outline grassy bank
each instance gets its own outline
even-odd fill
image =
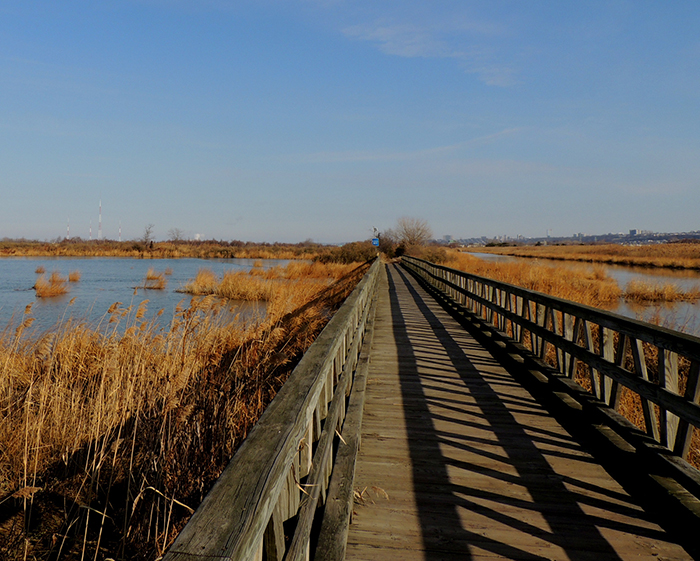
[[[612,309],[622,298],[627,301],[641,304],[681,302],[694,302],[700,299],[700,288],[684,290],[672,283],[662,283],[658,284],[636,281],[630,282],[624,289],[620,287],[616,280],[607,275],[602,266],[596,267],[596,263],[577,266],[558,267],[554,264],[543,264],[536,261],[500,262],[487,261],[466,253],[452,250],[446,253],[445,265],[474,274],[513,284],[576,302],[605,309]]]
[[[69,257],[131,257],[156,259],[161,258],[242,258],[265,259],[312,259],[326,250],[323,245],[309,243],[296,244],[266,243],[259,244],[239,241],[171,241],[157,242],[98,240],[66,240],[55,242],[23,241],[0,241],[0,256],[52,257],[56,256]]]
[[[623,293],[616,281],[605,274],[603,270],[584,266],[572,269],[557,268],[532,262],[493,262],[480,259],[467,253],[449,251],[445,265],[477,275],[486,277],[595,307],[609,308],[618,302]]]
[[[632,266],[670,268],[679,269],[700,269],[700,243],[667,243],[663,244],[636,246],[625,246],[620,244],[535,246],[498,247],[469,248],[465,251],[471,251],[530,258],[576,261],[591,263],[612,264]]]
[[[274,290],[267,295],[267,315],[256,321],[222,322],[223,301],[212,294],[192,297],[190,303],[179,306],[172,322],[164,327],[144,320],[147,303],[134,309],[115,302],[107,312],[99,330],[77,321],[62,323],[49,332],[36,336],[27,336],[32,319],[31,305],[25,311],[24,320],[16,330],[6,329],[0,336],[0,541],[1,559],[155,559],[168,547],[301,356],[367,268],[356,265],[301,269],[293,265],[264,275],[261,269],[246,276],[274,284]]]
[[[20,241],[0,241],[0,257],[120,257],[153,259],[172,258],[237,258],[260,259],[309,260],[346,263],[361,262],[376,256],[376,249],[368,242],[354,242],[338,247],[307,242],[296,244],[270,243],[257,243],[237,241],[170,241],[158,242],[99,240],[65,240],[58,242]]]

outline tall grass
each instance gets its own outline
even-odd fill
[[[170,325],[145,320],[146,302],[135,309],[114,302],[97,330],[80,321],[67,321],[47,333],[30,337],[31,306],[16,331],[7,329],[0,336],[0,535],[0,559],[156,559],[168,547],[302,354],[364,272],[362,268],[349,268],[345,275],[329,284],[316,280],[278,281],[267,306],[267,315],[257,320],[225,322],[219,312],[226,303],[213,295],[192,298],[188,306],[180,305]]]
[[[167,280],[165,277],[165,273],[155,271],[155,268],[149,268],[147,272],[145,277],[144,282],[141,288],[155,290],[162,290],[166,288],[167,284]]]
[[[37,297],[42,298],[47,298],[59,296],[68,293],[67,281],[65,277],[62,277],[58,271],[53,271],[47,280],[45,274],[41,274],[36,281],[34,287]]]
[[[480,259],[467,253],[448,251],[446,265],[463,271],[516,285],[587,305],[605,308],[613,307],[622,295],[622,291],[616,281],[605,274],[602,269],[583,266],[579,268],[560,268],[547,266],[534,262],[491,262]]]
[[[650,302],[677,302],[681,301],[694,302],[700,299],[700,289],[683,290],[673,283],[651,283],[637,280],[633,280],[628,283],[625,290],[624,297],[627,301],[647,303]]]
[[[316,281],[326,284],[343,276],[357,264],[322,263],[318,262],[292,262],[284,267],[273,267],[265,269],[260,266],[254,266],[249,273],[236,271],[226,271],[220,279],[210,269],[200,269],[194,279],[178,290],[188,294],[205,295],[211,294],[225,298],[237,300],[258,300],[267,301],[279,294],[279,288],[283,281],[297,281],[302,280],[307,284],[312,284]]]
[[[672,283],[650,283],[634,280],[629,282],[623,291],[615,279],[607,275],[601,264],[560,267],[553,265],[544,265],[536,261],[493,262],[484,260],[467,253],[448,251],[446,255],[446,265],[463,271],[516,285],[587,305],[608,309],[614,307],[622,297],[627,301],[642,304],[685,301],[692,302],[700,300],[700,288],[684,290]]]
[[[185,293],[203,295],[212,294],[227,299],[250,301],[266,301],[271,299],[275,288],[272,282],[244,272],[226,271],[220,280],[211,270],[201,269],[193,281],[178,290]]]
[[[493,253],[523,257],[546,259],[565,260],[636,266],[687,269],[700,269],[700,244],[694,243],[666,243],[662,244],[635,246],[629,246],[617,244],[603,244],[583,245],[533,246],[474,248],[474,251]]]

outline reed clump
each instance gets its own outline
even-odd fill
[[[60,275],[59,271],[53,271],[47,280],[45,274],[41,274],[36,281],[34,287],[37,297],[42,298],[49,298],[59,296],[68,293],[67,279]]]
[[[162,555],[221,472],[235,450],[322,327],[365,272],[366,268],[350,268],[346,275],[328,285],[311,282],[280,282],[264,316],[256,320],[224,321],[220,311],[227,303],[214,295],[193,297],[188,305],[180,304],[170,325],[160,325],[157,319],[146,321],[146,302],[135,308],[114,302],[98,329],[76,320],[65,321],[49,332],[31,337],[27,331],[32,319],[29,305],[19,328],[0,333],[0,504],[2,508],[0,551],[1,559],[154,559]]]
[[[266,301],[271,299],[274,287],[271,282],[245,272],[237,271],[226,271],[220,279],[213,271],[206,269],[201,269],[194,279],[181,288],[180,292],[198,295],[213,295],[223,298],[246,301]]]
[[[254,266],[249,272],[235,271],[226,271],[220,279],[213,271],[206,269],[201,269],[194,279],[181,288],[180,292],[199,295],[206,295],[210,294],[229,299],[249,301],[268,301],[285,293],[284,289],[280,289],[287,281],[303,281],[303,285],[309,287],[315,284],[319,288],[346,275],[348,271],[357,266],[357,264],[349,264],[310,262],[292,262],[284,267],[272,267],[264,269],[261,261],[260,266]]]
[[[162,290],[166,288],[167,284],[167,280],[165,277],[165,273],[161,272],[157,272],[154,268],[149,268],[145,277],[144,282],[141,288],[152,290]]]
[[[69,271],[68,280],[71,283],[79,282],[81,278],[81,274],[79,270],[75,270],[70,272]]]
[[[632,280],[628,284],[625,290],[624,295],[625,300],[633,302],[643,303],[656,302],[696,302],[700,297],[700,288],[685,290],[680,289],[676,284],[670,283],[652,283],[636,280]]]

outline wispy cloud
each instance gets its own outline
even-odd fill
[[[660,196],[671,196],[682,195],[686,193],[692,194],[698,190],[698,181],[693,178],[687,179],[670,179],[662,181],[635,181],[625,180],[611,181],[611,187],[627,195],[638,196],[647,196],[651,195]]]
[[[361,162],[386,162],[414,160],[439,156],[465,149],[472,148],[489,144],[500,138],[515,135],[523,129],[517,128],[511,128],[499,132],[452,144],[411,151],[348,151],[320,152],[299,156],[292,157],[293,161],[308,163],[338,163]]]
[[[377,43],[381,51],[387,54],[405,57],[437,58],[458,58],[464,54],[455,50],[445,41],[436,36],[435,32],[410,24],[386,25],[376,24],[351,26],[343,30],[347,36],[366,41]]]
[[[437,24],[393,23],[377,22],[346,27],[343,32],[347,37],[376,44],[379,50],[385,54],[410,58],[448,58],[457,60],[465,71],[476,75],[484,84],[503,87],[508,87],[517,83],[516,71],[511,65],[500,63],[495,49],[487,44],[485,37],[497,36],[502,32],[499,25],[466,21]]]

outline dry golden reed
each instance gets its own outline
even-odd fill
[[[47,280],[45,274],[41,274],[37,279],[34,286],[37,298],[47,298],[59,296],[68,293],[67,281],[65,277],[62,277],[58,271],[53,271]]]
[[[615,244],[525,246],[474,248],[474,251],[533,258],[576,261],[634,266],[691,269],[700,269],[700,243],[666,243],[661,244],[634,246]]]
[[[628,301],[645,303],[652,302],[677,302],[681,301],[692,302],[696,302],[700,297],[700,288],[688,290],[683,290],[673,283],[652,283],[636,280],[631,280],[625,288],[624,298]]]
[[[278,288],[286,282],[303,280],[308,286],[315,283],[322,286],[345,275],[352,268],[357,265],[349,265],[333,263],[305,262],[292,262],[284,267],[274,267],[263,269],[261,261],[260,266],[254,266],[250,272],[232,271],[226,271],[220,279],[215,273],[208,269],[200,269],[194,279],[178,290],[185,293],[200,295],[206,295],[211,294],[228,299],[252,301],[268,301],[280,293]]]
[[[606,308],[615,305],[622,295],[622,291],[616,281],[604,273],[602,269],[583,266],[579,268],[559,268],[540,264],[536,262],[489,262],[464,252],[449,251],[446,265],[463,271],[508,283],[587,305]]]
[[[153,290],[162,290],[166,288],[167,284],[167,280],[165,277],[165,273],[155,271],[155,268],[149,268],[145,277],[144,282],[141,288]]]
[[[591,306],[603,308],[614,307],[622,297],[627,301],[642,304],[685,301],[692,302],[700,300],[700,288],[684,290],[672,283],[650,283],[634,280],[630,281],[623,291],[615,279],[607,275],[601,264],[556,266],[556,264],[543,264],[535,260],[530,261],[494,262],[481,259],[468,253],[448,251],[446,265],[461,270]]]
[[[3,503],[3,516],[0,520],[0,559],[155,559],[164,552],[230,459],[231,455],[287,377],[295,363],[367,268],[347,268],[343,277],[335,281],[321,283],[315,278],[295,281],[279,280],[267,304],[267,315],[256,320],[224,321],[226,301],[212,295],[192,298],[189,305],[181,304],[167,327],[146,319],[146,301],[135,308],[115,301],[98,329],[78,320],[66,321],[47,333],[29,337],[26,329],[32,321],[30,305],[18,329],[0,333],[0,499]]]
[[[35,241],[0,241],[0,256],[21,256],[38,257],[61,256],[77,256],[131,257],[152,259],[169,258],[239,258],[262,259],[299,259],[310,260],[328,251],[326,247],[314,243],[292,244],[261,244],[237,241],[230,242],[213,240],[203,241],[166,241],[147,244],[137,241],[93,240],[64,240],[58,243],[50,243]]]
[[[275,288],[272,282],[260,278],[245,272],[226,271],[220,280],[211,270],[201,269],[195,279],[180,289],[181,292],[202,295],[212,294],[224,298],[235,300],[258,301],[266,301],[271,298]]]

